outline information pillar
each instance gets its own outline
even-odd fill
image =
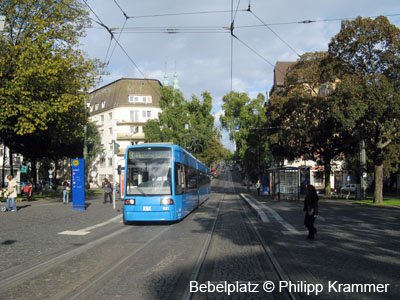
[[[76,210],[84,210],[86,209],[85,200],[85,187],[84,164],[84,159],[72,159],[72,201],[73,209]]]

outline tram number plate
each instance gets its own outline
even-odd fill
[[[151,211],[151,206],[143,206],[143,211]]]

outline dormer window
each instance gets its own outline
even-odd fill
[[[105,108],[106,101],[102,101],[101,106],[102,109]]]
[[[97,102],[95,105],[95,110],[96,112],[99,108],[99,104]]]

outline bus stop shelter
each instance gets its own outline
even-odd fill
[[[269,189],[274,198],[278,200],[293,200],[297,201],[300,200],[300,172],[299,168],[293,167],[282,167],[278,168],[268,169],[269,185]]]

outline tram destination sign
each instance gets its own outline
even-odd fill
[[[128,159],[130,160],[147,159],[169,159],[171,156],[171,151],[167,150],[159,151],[150,151],[148,150],[144,151],[140,151],[136,150],[134,151],[129,151],[128,155]]]

